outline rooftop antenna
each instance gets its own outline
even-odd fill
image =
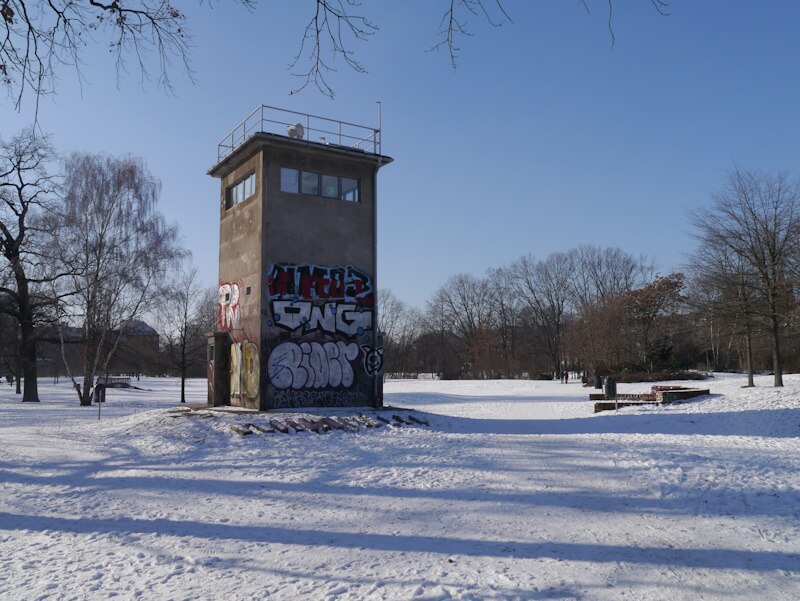
[[[378,127],[375,133],[374,146],[374,150],[376,154],[380,155],[381,151],[382,123],[382,102],[379,100],[376,101],[378,113]]]

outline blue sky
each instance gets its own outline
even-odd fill
[[[453,73],[446,53],[425,52],[436,42],[443,0],[363,0],[360,11],[381,27],[369,42],[350,45],[369,73],[357,75],[340,63],[329,79],[337,94],[334,101],[311,89],[290,97],[298,82],[288,69],[314,2],[264,1],[253,15],[225,0],[211,10],[187,1],[193,44],[194,85],[175,67],[173,96],[148,83],[143,86],[135,68],[118,84],[103,43],[87,47],[83,72],[87,81],[81,90],[70,70],[61,70],[57,96],[43,100],[39,121],[62,153],[74,150],[140,155],[163,184],[161,211],[179,226],[205,283],[217,283],[218,182],[205,174],[215,160],[217,142],[245,115],[262,103],[369,125],[377,123],[375,100],[383,102],[383,150],[396,161],[381,171],[379,186],[379,283],[407,302],[420,307],[450,275],[466,272],[480,275],[530,252],[539,257],[583,244],[612,245],[654,258],[663,274],[680,267],[693,245],[688,209],[704,205],[732,167],[796,171],[800,158],[800,35],[800,2],[672,1],[669,17],[660,17],[646,0],[614,0],[615,48],[611,48],[605,1],[589,0],[590,14],[575,0],[504,0],[515,22],[496,29],[473,17],[468,20],[473,37],[460,39],[460,68]],[[7,137],[31,122],[31,112],[16,113],[8,100],[0,104],[0,134]]]

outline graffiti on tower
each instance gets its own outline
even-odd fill
[[[240,318],[240,306],[239,306],[241,286],[239,282],[224,282],[219,284],[218,293],[218,326],[220,330],[234,330],[239,328]]]
[[[354,405],[367,404],[372,396],[370,392],[381,366],[382,350],[372,349],[375,296],[371,277],[365,272],[351,265],[335,266],[272,264],[267,273],[268,302],[267,307],[267,379],[274,406],[281,407],[316,405]]]

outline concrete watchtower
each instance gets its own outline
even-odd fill
[[[377,327],[376,286],[376,238],[377,172],[393,159],[381,154],[381,130],[261,105],[247,117],[218,145],[218,162],[207,172],[220,180],[220,241],[218,315],[217,330],[209,338],[208,405],[236,405],[259,409],[323,406],[381,406],[382,346]]]

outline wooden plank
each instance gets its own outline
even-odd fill
[[[242,436],[254,434],[250,429],[237,424],[230,424],[230,430]]]
[[[344,428],[343,426],[334,420],[327,416],[323,416],[320,420],[321,421],[332,429],[335,430],[343,430]]]
[[[297,432],[301,432],[305,431],[305,428],[299,423],[293,420],[293,419],[288,418],[284,420],[284,424],[285,423]]]
[[[244,425],[253,430],[262,433],[274,433],[274,430],[270,428],[262,426],[258,424],[251,423],[247,423]]]
[[[338,418],[341,422],[350,426],[351,431],[360,431],[362,424],[358,420],[353,417],[348,416],[344,416]]]
[[[304,418],[298,418],[297,420],[300,425],[310,432],[318,433],[318,428],[310,421]]]
[[[284,434],[288,434],[289,432],[288,428],[281,422],[276,419],[271,419],[268,424],[275,430]]]
[[[317,419],[311,420],[314,425],[319,433],[323,433],[327,432],[332,429],[320,419]]]
[[[594,408],[594,413],[598,413],[603,411],[614,410],[618,408],[634,406],[651,405],[656,405],[661,404],[657,401],[621,401],[617,402],[613,401],[604,401],[595,403]]]

